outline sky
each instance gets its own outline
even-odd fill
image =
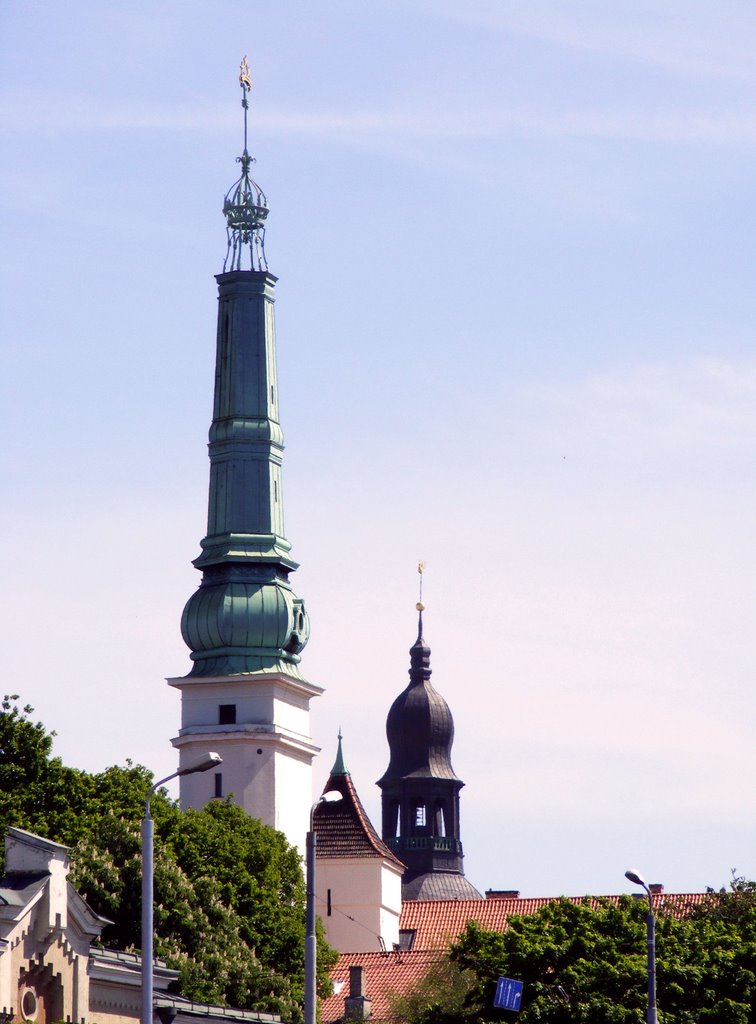
[[[380,827],[378,780],[388,764],[385,714],[405,685],[416,628],[417,560],[424,559],[425,636],[432,650],[433,683],[453,710],[466,875],[475,886],[539,895],[629,892],[628,866],[678,893],[727,884],[732,871],[756,879],[756,666],[754,513],[756,509],[756,203],[756,8],[749,2],[612,2],[392,0],[361,5],[343,0],[124,2],[5,0],[0,9],[3,372],[0,379],[5,692],[16,693],[56,735],[55,751],[68,763],[94,772],[131,758],[161,776],[174,771],[180,695],[163,681],[191,668],[179,629],[182,608],[200,580],[192,564],[205,532],[217,285],[226,248],[221,199],[237,176],[242,128],[238,66],[246,53],[253,74],[249,148],[270,206],[265,251],[278,282],[276,307],[287,536],[301,565],[293,581],[313,620],[302,671],[326,692],[312,704],[316,795],[323,789],[342,729],[346,763],[373,823]]]

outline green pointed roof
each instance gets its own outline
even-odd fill
[[[338,738],[338,742],[336,758],[333,766],[331,770],[331,775],[348,775],[349,773],[344,761],[342,746],[342,736],[341,729],[339,729]]]

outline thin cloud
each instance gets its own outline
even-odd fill
[[[689,5],[677,11],[669,7],[662,11],[657,4],[645,12],[634,4],[631,24],[618,24],[618,10],[600,5],[582,13],[572,6],[566,11],[534,5],[516,6],[481,2],[463,7],[449,4],[444,12],[434,6],[433,11],[448,19],[474,27],[553,44],[566,49],[593,53],[630,62],[654,66],[680,76],[747,82],[756,82],[751,47],[736,48],[738,38],[751,40],[754,28],[753,19],[749,11],[740,30],[732,26],[721,46],[711,36],[711,21],[707,20],[705,30],[697,31]],[[609,10],[611,21],[602,23],[602,18]],[[669,24],[663,24],[663,18],[669,19]]]
[[[530,397],[551,407],[551,415],[564,423],[565,431],[572,434],[589,432],[591,436],[657,451],[688,449],[699,453],[726,450],[751,450],[756,442],[756,359],[740,363],[710,358],[677,363],[644,364],[595,374],[571,387],[533,390]]]

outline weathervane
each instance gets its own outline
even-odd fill
[[[423,573],[426,567],[425,561],[419,559],[417,569],[419,576],[419,599],[416,605],[416,608],[421,614],[425,607],[422,601]]]
[[[224,199],[223,212],[226,218],[228,243],[223,270],[242,270],[242,256],[245,246],[249,249],[250,270],[267,271],[267,263],[264,251],[265,222],[268,212],[266,195],[248,173],[254,160],[248,153],[248,95],[251,89],[252,81],[246,55],[240,63],[239,80],[242,91],[242,103],[244,123],[244,148],[241,156],[236,159],[242,166],[242,174],[229,190]]]

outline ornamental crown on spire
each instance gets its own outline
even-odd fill
[[[236,159],[242,166],[241,176],[230,188],[224,199],[223,212],[226,219],[228,244],[223,270],[228,271],[247,269],[242,266],[243,254],[246,246],[249,253],[249,270],[268,271],[264,248],[265,222],[268,212],[267,199],[261,188],[251,177],[249,171],[254,158],[249,155],[247,143],[249,99],[252,81],[246,55],[240,65],[239,82],[242,92],[242,103],[244,123],[244,146],[242,155]]]

